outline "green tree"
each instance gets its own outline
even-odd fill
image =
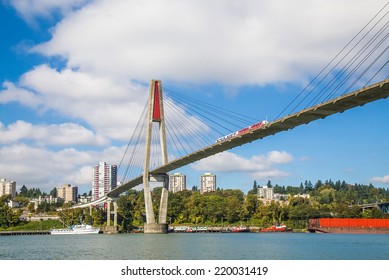
[[[14,198],[14,201],[18,203],[19,203],[20,207],[24,207],[28,206],[28,205],[30,202],[31,201],[27,198],[22,196],[18,196]]]
[[[254,180],[253,184],[253,188],[247,193],[249,194],[257,194],[258,192],[258,185],[256,180]]]
[[[19,195],[25,197],[27,197],[27,192],[28,190],[26,186],[24,185],[23,185],[20,190]]]
[[[6,204],[1,202],[0,203],[0,227],[6,228],[10,227],[15,226],[20,223],[20,217],[22,213],[22,211],[20,209],[16,211],[15,211]]]
[[[50,191],[50,195],[54,197],[57,197],[57,188],[55,187]]]
[[[117,202],[118,208],[118,222],[121,226],[122,231],[128,231],[131,229],[133,222],[133,215],[132,196],[128,195],[126,196],[120,196]]]

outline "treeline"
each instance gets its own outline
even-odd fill
[[[376,188],[372,185],[364,185],[358,184],[352,185],[345,182],[328,180],[324,182],[320,181],[314,184],[307,181],[298,187],[273,185],[269,181],[268,186],[273,187],[275,193],[290,194],[288,201],[272,201],[269,205],[257,198],[258,185],[254,182],[253,189],[246,194],[239,190],[219,190],[201,195],[198,191],[184,191],[176,193],[169,193],[169,200],[167,222],[171,224],[223,225],[242,224],[264,227],[280,223],[286,223],[289,227],[304,228],[309,218],[330,217],[366,217],[381,218],[385,216],[379,209],[366,210],[362,212],[357,205],[362,204],[380,202],[389,202],[389,190],[384,188]],[[134,226],[142,226],[145,220],[143,191],[130,190],[126,195],[120,197],[118,201],[119,209],[119,222],[124,230]],[[159,200],[161,189],[156,187],[152,193],[154,204],[154,212],[158,215]],[[310,198],[292,196],[307,194]]]
[[[57,197],[58,192],[56,187],[55,187],[49,192],[48,193],[40,190],[40,188],[29,188],[24,185],[23,185],[20,190],[20,191],[16,193],[16,196],[19,197],[32,198],[30,199],[37,198],[40,196],[44,197],[46,196],[50,196]],[[85,193],[82,194],[82,196],[87,196],[87,195],[91,196],[92,195],[92,191],[90,191],[89,194]]]
[[[377,209],[361,211],[357,204],[381,202],[389,202],[389,190],[384,188],[377,188],[372,185],[348,184],[344,181],[337,181],[327,180],[323,182],[319,180],[314,185],[308,180],[296,187],[274,185],[269,181],[267,185],[274,188],[274,193],[288,194],[289,198],[283,201],[273,201],[267,204],[257,198],[258,185],[255,181],[251,190],[246,195],[240,190],[228,190],[218,189],[217,191],[203,194],[196,190],[173,193],[169,193],[167,223],[175,225],[185,224],[196,225],[236,225],[241,224],[252,226],[266,227],[275,224],[284,223],[293,228],[305,228],[308,218],[333,217],[367,217],[380,218],[388,216]],[[123,231],[127,231],[135,227],[142,227],[145,222],[144,191],[129,190],[126,194],[119,197],[118,202],[118,224]],[[63,205],[63,211],[59,212],[61,220],[67,225],[76,224],[82,222],[99,226],[104,226],[106,222],[106,212],[104,207],[89,209],[68,209],[69,205]],[[7,199],[2,199],[0,203],[0,227],[6,227],[13,226],[18,223],[19,210],[12,210],[6,204]],[[154,213],[158,216],[161,188],[153,188],[152,195]],[[293,195],[310,195],[304,197]]]
[[[389,189],[385,188],[377,188],[370,184],[369,185],[357,184],[352,185],[340,180],[334,182],[330,179],[323,181],[319,180],[314,184],[310,181],[307,180],[298,187],[290,186],[280,186],[277,184],[273,186],[270,180],[266,186],[274,188],[274,193],[294,195],[303,194],[309,194],[310,196],[318,198],[322,204],[327,204],[335,201],[340,202],[344,202],[351,205],[356,204],[366,204],[378,202],[384,202],[389,201]],[[257,193],[258,185],[254,180],[253,189],[248,193]]]

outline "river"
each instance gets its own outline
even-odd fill
[[[91,235],[55,235],[15,236],[0,236],[0,260],[7,260],[389,260],[389,235],[371,234],[322,234],[288,233],[184,233],[182,234],[152,235],[141,234]]]

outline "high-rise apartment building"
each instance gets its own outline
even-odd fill
[[[77,202],[78,192],[78,187],[76,186],[72,186],[69,184],[65,184],[57,188],[57,197],[62,198],[66,204],[66,202]]]
[[[186,176],[183,174],[179,173],[175,173],[169,177],[169,190],[174,193],[177,192],[181,191],[186,190]]]
[[[204,173],[204,174],[200,176],[200,193],[202,194],[206,192],[208,192],[215,191],[216,189],[216,175],[215,175],[211,173]]]
[[[274,194],[274,189],[272,187],[264,186],[258,188],[258,198],[266,200],[273,200]]]
[[[11,195],[12,198],[14,198],[16,194],[16,182],[14,181],[8,181],[5,179],[0,179],[0,196],[7,195]]]
[[[117,165],[107,165],[106,162],[99,162],[99,164],[93,167],[93,174],[92,191],[93,201],[105,195],[110,191],[116,188],[117,184]]]

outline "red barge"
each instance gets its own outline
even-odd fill
[[[368,233],[381,234],[389,234],[389,219],[358,218],[319,218],[315,219],[309,219],[308,227],[308,231],[314,233],[359,233],[364,234]]]

